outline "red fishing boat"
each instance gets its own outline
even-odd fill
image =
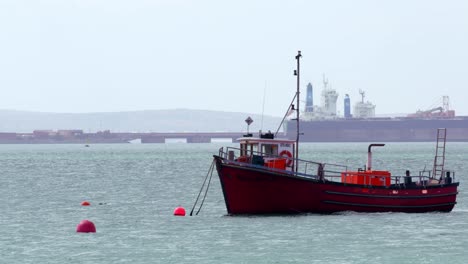
[[[416,176],[411,176],[408,170],[405,175],[396,176],[385,170],[374,170],[372,166],[372,148],[383,146],[385,144],[370,144],[368,148],[368,159],[365,169],[348,170],[347,166],[303,160],[298,158],[299,142],[299,75],[301,52],[296,56],[297,64],[297,91],[287,112],[296,111],[297,129],[297,140],[275,138],[275,134],[271,133],[261,134],[256,138],[250,133],[239,139],[240,146],[221,148],[218,155],[214,155],[214,160],[222,188],[228,214],[281,214],[304,213],[331,213],[343,211],[370,212],[400,212],[415,213],[441,211],[439,212],[450,212],[456,204],[457,189],[459,184],[455,178],[455,172],[444,169],[445,155],[446,129],[438,129],[434,165],[431,171],[422,171]],[[296,109],[293,103],[296,98]],[[247,119],[248,124],[252,121]]]

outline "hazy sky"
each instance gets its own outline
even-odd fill
[[[359,89],[366,91],[366,99],[376,104],[376,114],[407,113],[439,105],[444,94],[450,96],[451,107],[460,115],[468,115],[468,1],[410,1],[406,0],[372,1],[311,1],[272,1],[228,1],[136,0],[128,1],[106,0],[68,0],[43,1],[0,0],[0,109],[27,110],[53,112],[97,112],[185,108],[257,113],[263,113],[263,99],[265,115],[282,116],[295,93],[295,78],[292,74],[296,64],[294,57],[298,49],[302,51],[302,91],[309,81],[314,85],[316,104],[322,87],[322,75],[326,74],[332,87],[339,93],[338,106],[341,114],[344,94],[349,93],[353,105],[359,98]]]

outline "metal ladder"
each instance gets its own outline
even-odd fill
[[[438,128],[437,131],[437,137],[436,152],[434,160],[433,172],[432,173],[432,178],[437,179],[442,179],[443,175],[445,159],[445,155],[446,135],[446,128]]]

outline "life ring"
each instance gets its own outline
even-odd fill
[[[286,158],[287,162],[286,160],[286,166],[289,167],[292,165],[292,156],[291,152],[287,150],[282,150],[284,151],[281,151],[279,155],[282,157]]]

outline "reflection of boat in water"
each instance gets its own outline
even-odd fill
[[[433,170],[429,172],[422,172],[417,176],[411,176],[409,172],[402,176],[392,175],[390,171],[375,170],[372,165],[372,147],[383,146],[383,144],[371,144],[368,149],[368,164],[364,170],[351,171],[345,166],[302,160],[298,158],[299,132],[296,140],[274,138],[273,133],[261,134],[256,138],[249,134],[239,139],[240,143],[239,148],[229,147],[221,148],[214,159],[221,184],[228,214],[271,214],[294,213],[330,213],[342,211],[373,212],[428,212],[437,211],[450,212],[456,203],[458,182],[456,182],[454,172],[444,169],[446,130],[440,128],[437,132],[437,142]],[[299,107],[299,63],[301,54],[296,55],[298,86],[295,98]],[[299,111],[292,103],[289,110],[295,110],[299,122]]]

